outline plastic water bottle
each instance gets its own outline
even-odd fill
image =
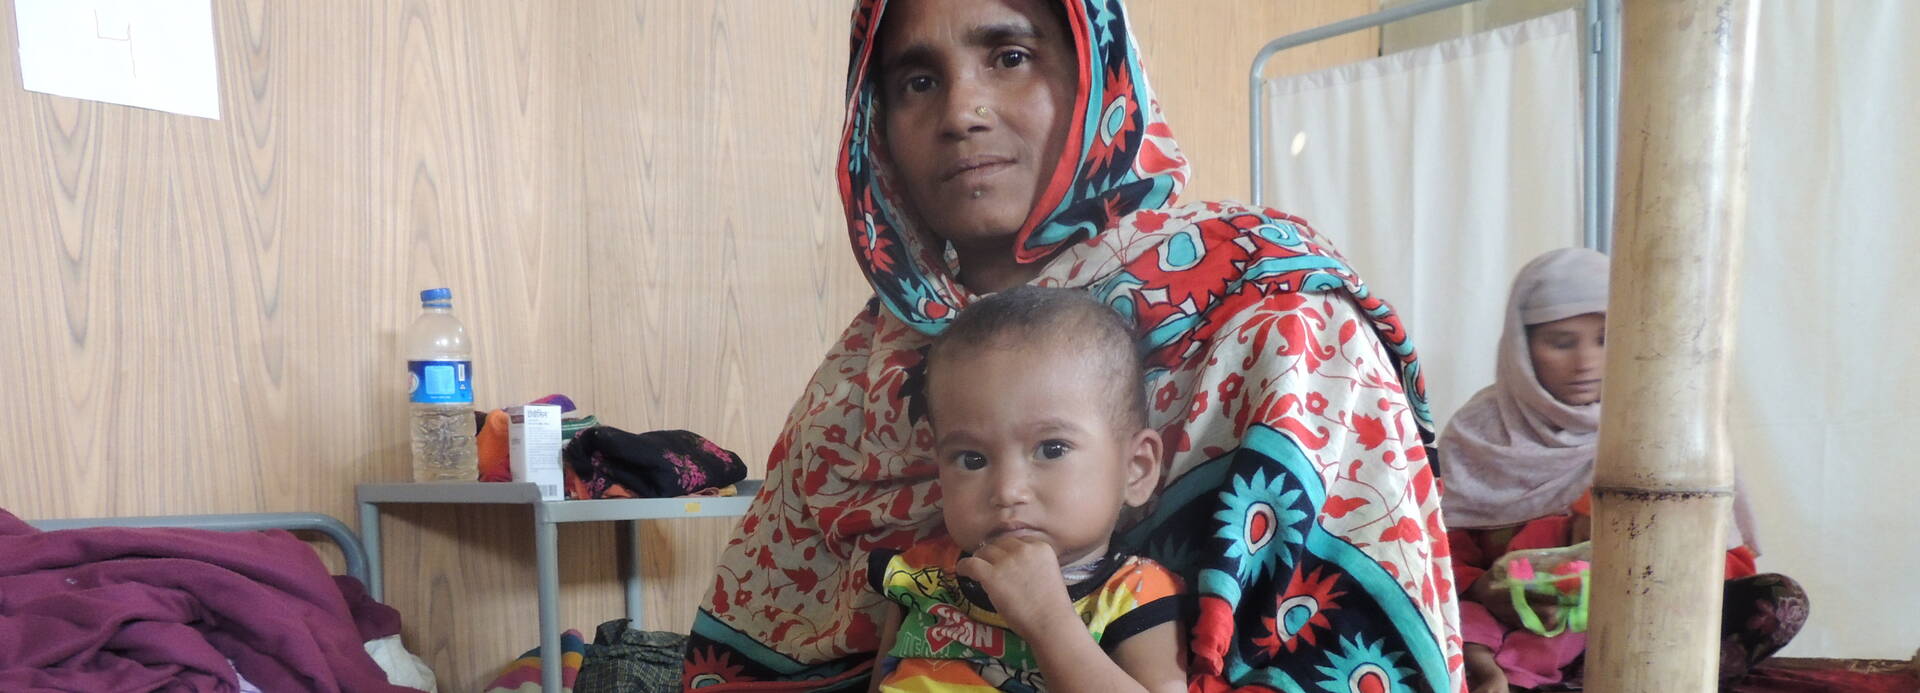
[[[422,312],[407,331],[405,344],[411,378],[410,413],[414,481],[476,481],[478,474],[472,387],[471,344],[462,323],[452,314],[451,291],[445,287],[421,291]]]

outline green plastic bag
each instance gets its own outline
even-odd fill
[[[1587,629],[1591,565],[1591,542],[1583,542],[1569,547],[1516,551],[1503,556],[1495,565],[1495,579],[1509,590],[1515,611],[1527,630],[1550,638],[1566,631],[1583,632]],[[1528,595],[1554,596],[1562,619],[1549,629],[1533,608]]]

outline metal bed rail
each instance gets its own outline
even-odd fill
[[[54,519],[29,521],[30,525],[45,531],[51,531],[103,527],[150,528],[182,528],[234,532],[280,529],[313,532],[324,535],[338,547],[345,558],[346,573],[366,584],[371,584],[367,551],[359,536],[341,521],[326,514],[309,512],[289,513],[258,513]]]

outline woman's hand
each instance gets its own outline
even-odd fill
[[[1476,580],[1468,589],[1467,598],[1484,605],[1498,621],[1510,628],[1524,628],[1523,624],[1514,606],[1508,589],[1493,578],[1493,572],[1489,571]],[[1544,627],[1551,629],[1557,626],[1561,617],[1557,596],[1528,593],[1526,599],[1530,607],[1539,618]]]
[[[1486,646],[1476,643],[1469,643],[1464,646],[1465,668],[1470,693],[1509,693],[1508,679],[1497,663],[1493,651]]]
[[[1004,535],[988,542],[971,556],[960,560],[956,567],[959,574],[979,582],[990,598],[996,611],[1013,630],[1029,641],[1043,637],[1047,628],[1065,625],[1084,631],[1084,625],[1073,611],[1054,549],[1047,542],[1034,538]]]

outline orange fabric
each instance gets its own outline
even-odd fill
[[[1744,546],[1727,551],[1726,564],[1726,579],[1730,580],[1753,576],[1757,574],[1757,555],[1749,548]]]
[[[508,435],[509,417],[503,410],[495,409],[488,413],[483,428],[475,439],[478,460],[479,480],[489,482],[511,482],[511,476]]]
[[[1576,514],[1591,517],[1592,515],[1592,492],[1589,490],[1579,498],[1575,500],[1571,507],[1571,511]]]

